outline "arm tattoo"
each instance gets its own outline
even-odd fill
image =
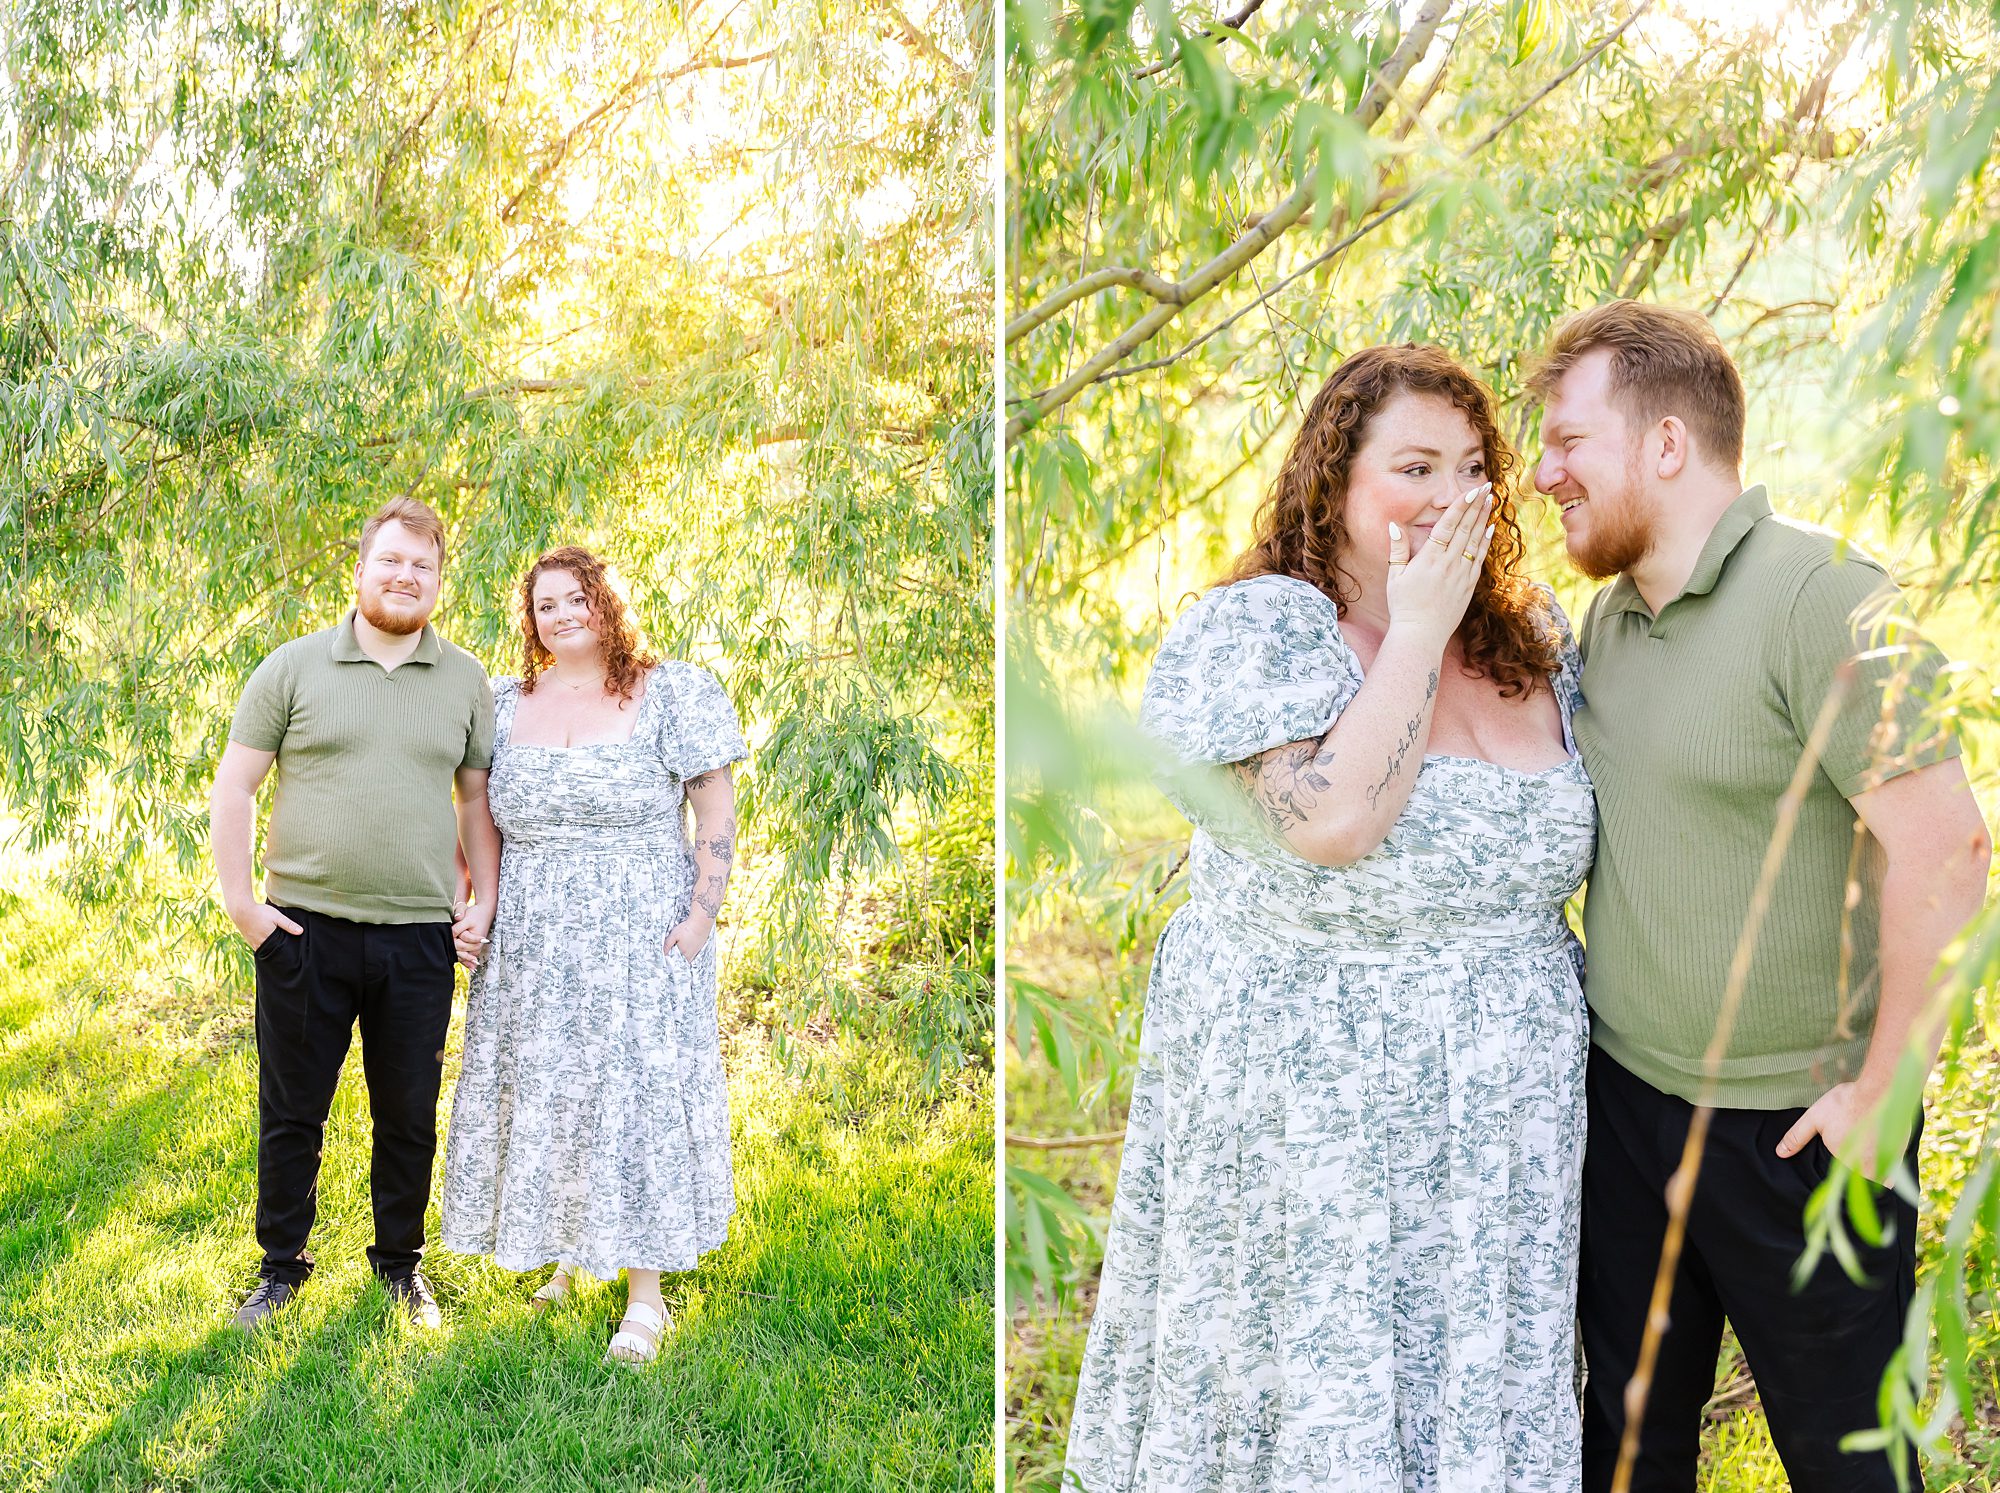
[[[1367,790],[1367,799],[1371,809],[1376,807],[1382,794],[1400,772],[1408,751],[1421,732],[1426,713],[1437,692],[1440,676],[1434,668],[1430,673],[1425,699],[1417,714],[1406,723],[1405,733],[1395,749],[1382,779]]]
[[[1257,757],[1230,765],[1251,797],[1263,811],[1272,828],[1281,835],[1305,822],[1333,785],[1322,771],[1333,759],[1323,740],[1296,742],[1264,752]]]
[[[697,829],[696,848],[707,852],[726,867],[733,861],[733,849],[737,826],[734,814],[726,816],[721,824],[706,838],[702,838],[698,825]]]
[[[708,874],[693,897],[693,903],[713,920],[718,916],[727,879],[726,872]]]

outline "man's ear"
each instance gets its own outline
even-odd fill
[[[1672,479],[1682,471],[1690,459],[1690,437],[1686,425],[1678,416],[1666,415],[1655,426],[1653,434],[1656,450],[1656,475],[1662,479]]]

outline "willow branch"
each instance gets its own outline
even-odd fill
[[[1047,394],[1026,400],[1028,408],[1008,422],[1007,437],[1015,438],[1065,404],[1169,324],[1187,307],[1249,264],[1312,209],[1316,197],[1312,184],[1300,185],[1226,249],[1184,279],[1174,283],[1175,299],[1162,299],[1111,343],[1096,353]],[[1429,0],[1358,102],[1352,116],[1366,130],[1381,117],[1394,88],[1424,54],[1449,6],[1450,0]]]
[[[1123,368],[1112,365],[1123,357],[1101,365],[1085,382],[1108,382],[1165,367],[1185,357],[1297,281],[1333,259],[1414,203],[1419,193],[1414,187],[1386,199],[1378,197],[1369,217],[1341,239],[1220,322],[1174,352],[1157,359]],[[1465,160],[1480,154],[1516,123],[1615,43],[1650,6],[1653,0],[1640,0],[1626,19],[1478,137],[1462,152]],[[1040,411],[1031,418],[1025,415],[1009,422],[1008,435],[1017,436],[1056,403],[1065,402],[1074,392],[1055,400],[1077,377],[1073,377],[1047,391],[1018,402],[1027,403]],[[1010,324],[1007,340],[1011,343],[1017,335]],[[1192,296],[1175,303],[1177,309],[1192,300]],[[1161,327],[1172,319],[1171,315],[1160,320]]]
[[[1008,1146],[1039,1150],[1081,1149],[1123,1142],[1125,1131],[1116,1131],[1077,1136],[1051,1137],[1032,1137],[1009,1132],[1004,1136]]]
[[[918,53],[943,66],[953,79],[962,85],[969,85],[972,80],[969,70],[943,50],[931,36],[913,23],[897,4],[888,4],[884,8],[893,22],[892,34]]]
[[[1248,0],[1238,11],[1220,21],[1219,26],[1227,29],[1218,30],[1214,27],[1204,27],[1200,34],[1207,39],[1224,39],[1233,31],[1237,30],[1263,7],[1265,0]],[[1173,54],[1136,71],[1132,75],[1135,80],[1154,76],[1170,68],[1179,59],[1180,51],[1178,46]]]
[[[603,103],[585,115],[559,139],[522,185],[501,208],[499,217],[502,222],[511,222],[523,199],[555,172],[583,134],[615,109],[635,107],[646,88],[661,86],[700,71],[735,69],[750,66],[776,55],[776,48],[740,57],[699,57],[665,72],[649,75],[642,69],[617,88]]]

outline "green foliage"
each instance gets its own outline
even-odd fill
[[[1008,38],[1008,823],[1010,1127],[1045,1137],[1108,1131],[1121,1121],[1151,942],[1169,911],[1184,826],[1153,791],[1129,709],[1164,628],[1230,558],[1317,382],[1353,348],[1408,339],[1439,342],[1483,374],[1500,399],[1504,428],[1531,453],[1537,413],[1521,392],[1528,361],[1562,313],[1620,294],[1685,306],[1710,315],[1743,370],[1751,399],[1750,469],[1790,511],[1828,520],[1890,558],[1930,621],[1950,610],[1963,673],[1948,707],[1976,741],[2000,718],[1991,689],[2000,560],[2000,274],[2000,206],[1992,157],[2000,118],[2000,8],[1985,0],[1869,7],[1828,0],[1721,21],[1719,6],[1530,0],[1251,6],[1236,31],[1216,25],[1219,3],[1116,7],[1039,2],[1010,8]],[[1888,1425],[1912,1436],[1991,1411],[1995,1344],[1980,1331],[1995,1234],[1967,1220],[2000,1205],[1996,1170],[1956,1151],[1926,1265],[1927,1296]],[[1009,1270],[1019,1341],[1067,1343],[1061,1319],[1040,1314],[1092,1284],[1107,1180],[1063,1151],[1010,1151]],[[1524,506],[1530,566],[1576,612],[1589,591],[1562,563],[1555,527]],[[1969,941],[1952,990],[1962,1019],[1991,1005],[1985,925]],[[1826,1247],[1868,1217],[1832,1205],[1820,1209]],[[1042,1401],[1019,1407],[1024,1422],[1060,1426],[1067,1412]],[[1970,1340],[1975,1384],[1942,1365]],[[1066,1384],[1028,1372],[1032,1395],[1066,1395]],[[1975,780],[1992,813],[1990,767],[1974,752]]]
[[[204,794],[237,689],[263,653],[343,610],[360,519],[390,496],[414,493],[440,509],[453,539],[440,627],[499,672],[519,668],[512,593],[525,564],[552,542],[585,542],[610,556],[655,647],[716,666],[759,748],[745,786],[746,834],[783,858],[776,947],[796,966],[823,966],[836,934],[820,913],[825,889],[887,870],[986,794],[991,772],[989,110],[980,102],[993,13],[978,0],[876,10],[870,25],[817,0],[763,0],[718,11],[697,3],[263,6],[240,0],[29,0],[9,11],[0,122],[0,791],[29,847],[60,846],[73,895],[138,902],[135,930],[164,918],[229,957],[206,886]],[[975,936],[958,930],[915,948],[910,1004],[945,989],[939,1029],[963,1031],[989,1002]],[[804,999],[856,1002],[827,979]]]

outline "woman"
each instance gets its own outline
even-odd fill
[[[1089,1493],[1179,1489],[1536,1492],[1577,1487],[1579,1431],[1571,1359],[1587,1033],[1576,946],[1561,913],[1594,851],[1594,801],[1569,732],[1579,663],[1554,600],[1518,576],[1522,550],[1506,483],[1513,465],[1479,381],[1434,347],[1370,348],[1343,363],[1316,397],[1231,577],[1199,599],[1169,632],[1144,693],[1143,721],[1176,761],[1168,791],[1195,821],[1189,902],[1169,922],[1156,953],[1111,1233],[1075,1406],[1067,1469]]]
[[[748,755],[732,706],[712,674],[690,663],[657,663],[639,652],[634,630],[597,557],[567,546],[539,557],[522,582],[523,675],[495,681],[495,744],[488,799],[504,844],[492,932],[471,984],[446,1160],[443,1244],[524,1271],[555,1260],[560,1268],[534,1297],[543,1306],[567,1293],[575,1267],[605,1279],[627,1270],[628,1308],[608,1355],[631,1364],[654,1359],[667,1322],[659,1273],[692,1269],[703,1252],[722,1245],[734,1207],[727,1100],[718,1036],[714,927],[733,858],[735,819],[730,765]]]

